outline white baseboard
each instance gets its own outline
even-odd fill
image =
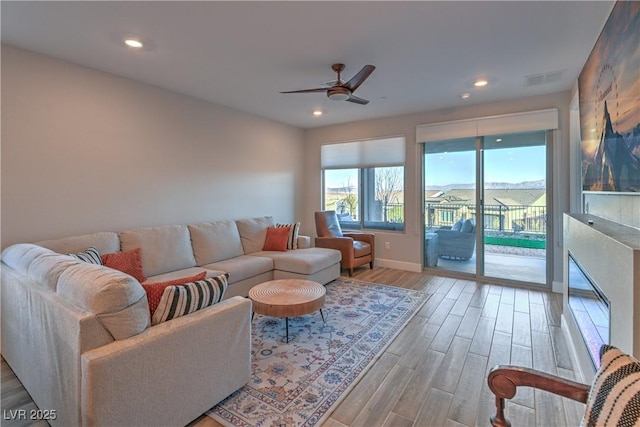
[[[391,268],[401,270],[413,272],[422,272],[422,265],[417,263],[413,263],[394,260],[376,258],[374,264],[379,267]]]

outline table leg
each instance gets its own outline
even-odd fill
[[[323,309],[319,309],[323,322],[324,323],[326,323],[322,310]]]
[[[288,321],[288,317],[284,318],[286,319],[286,341],[288,344],[289,340],[289,330]]]
[[[253,321],[255,314],[255,312],[252,312],[251,321]]]

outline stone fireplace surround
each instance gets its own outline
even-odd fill
[[[610,301],[610,343],[637,358],[640,358],[640,229],[627,226],[590,214],[563,214],[563,232],[564,244],[563,305],[562,326],[571,348],[575,366],[582,376],[582,381],[590,384],[595,373],[588,351],[568,304],[568,257],[569,251]]]

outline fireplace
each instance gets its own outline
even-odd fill
[[[635,357],[640,357],[640,229],[626,226],[590,214],[563,214],[564,261],[562,326],[576,370],[580,372],[582,382],[588,383],[592,381],[599,363],[599,348],[601,344],[608,343]]]
[[[610,303],[603,293],[569,251],[568,256],[568,304],[578,329],[586,346],[595,369],[599,369],[599,350],[602,344],[610,344]]]

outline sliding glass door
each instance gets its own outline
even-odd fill
[[[441,141],[432,141],[424,144],[424,267],[482,277],[492,278],[543,285],[547,285],[547,156],[546,131],[496,135]]]
[[[482,140],[482,232],[484,263],[483,276],[539,284],[547,284],[546,240],[547,222],[546,160],[547,156],[545,131],[514,134],[484,136]]]
[[[425,230],[424,265],[429,267],[466,273],[476,274],[476,234],[475,230],[476,216],[476,174],[476,138],[465,138],[461,139],[431,142],[424,145],[424,199]]]

